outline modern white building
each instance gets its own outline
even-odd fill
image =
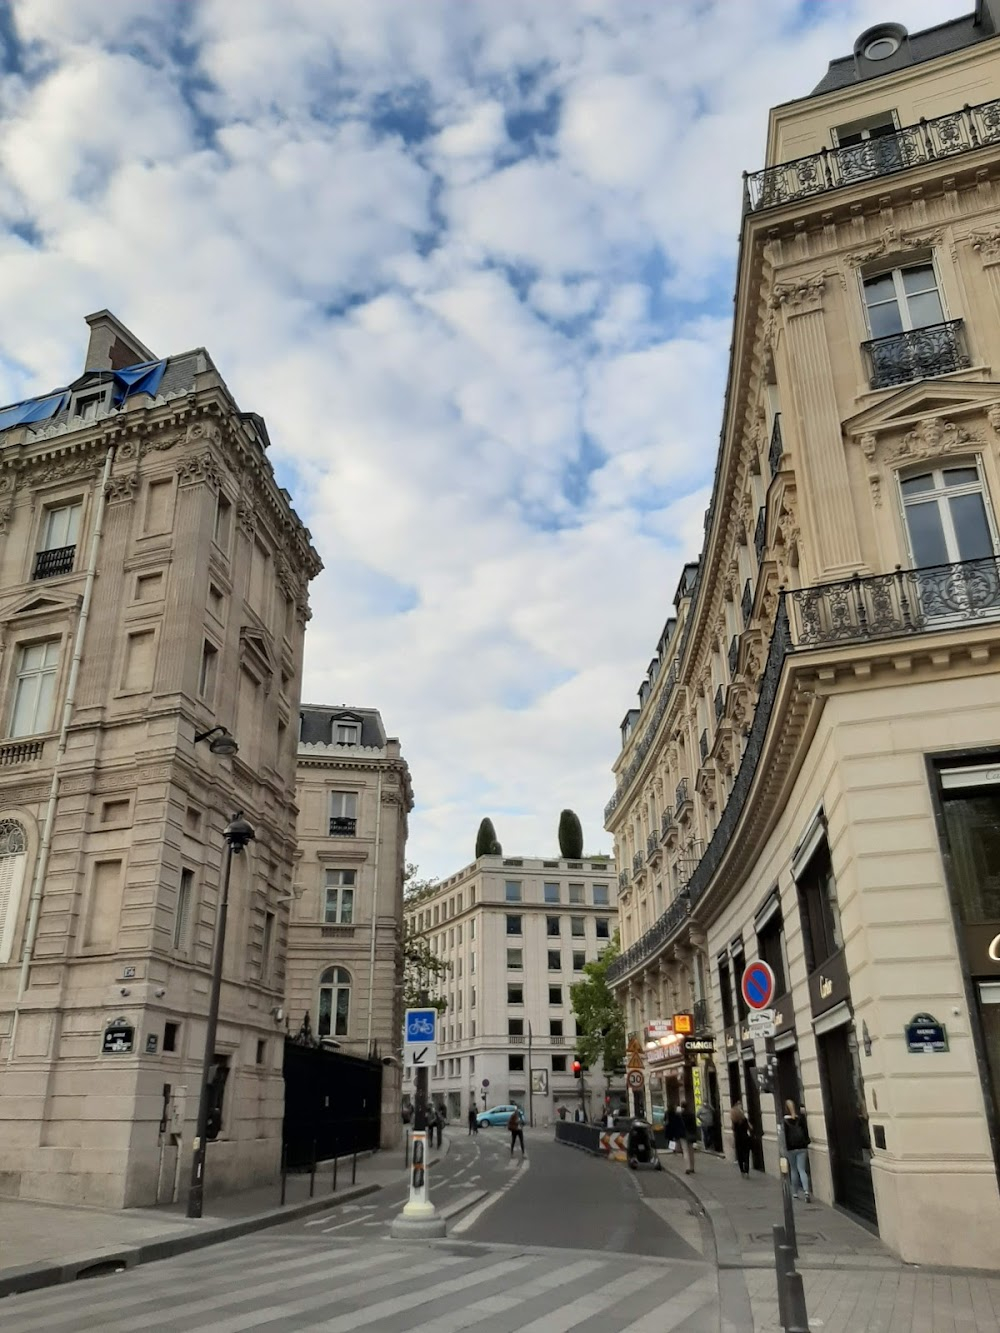
[[[548,1123],[561,1103],[572,1111],[583,1095],[588,1109],[599,1109],[608,1085],[599,1067],[584,1071],[581,1081],[572,1074],[576,1029],[570,1001],[570,987],[609,944],[617,926],[615,866],[609,858],[576,860],[483,856],[406,906],[406,929],[428,941],[434,954],[449,965],[436,990],[447,1006],[439,1025],[438,1062],[429,1079],[433,1103],[444,1106],[449,1120],[463,1119],[473,1101],[479,1110],[512,1101],[531,1111],[536,1124]],[[616,1097],[624,1096],[621,1076],[611,1084]],[[408,1076],[403,1089],[412,1091],[412,1079]]]

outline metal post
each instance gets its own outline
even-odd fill
[[[333,1183],[332,1189],[335,1194],[337,1187],[338,1161],[336,1143],[334,1145]]]
[[[352,1166],[352,1184],[353,1186],[356,1182],[357,1151],[356,1146],[353,1153]]]
[[[316,1140],[314,1139],[312,1145],[309,1197],[314,1198],[316,1168],[317,1148]]]
[[[407,1170],[409,1167],[410,1155],[410,1132],[409,1126],[405,1127],[404,1148],[404,1166]]]
[[[284,1207],[286,1200],[287,1168],[287,1147],[283,1143],[281,1154],[281,1184],[280,1205]]]
[[[787,1329],[787,1300],[786,1267],[788,1256],[784,1230],[780,1225],[774,1224],[772,1229],[779,1321],[782,1329]]]
[[[528,1087],[529,1109],[529,1127],[534,1127],[533,1110],[533,1089],[532,1066],[532,1027],[530,1021],[528,1023]]]
[[[220,899],[217,916],[209,1008],[207,1020],[197,1123],[186,1215],[190,1218],[201,1218],[203,1211],[205,1157],[211,1071],[215,1056],[215,1045],[221,989],[233,849],[232,843],[227,839]]]
[[[798,1257],[796,1228],[793,1203],[791,1178],[785,1138],[783,1109],[777,1071],[777,1060],[773,1036],[765,1039],[767,1067],[772,1086],[776,1124],[776,1134],[779,1159],[779,1168],[781,1184],[785,1239],[794,1259]]]

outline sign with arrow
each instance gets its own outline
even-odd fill
[[[406,1009],[404,1029],[404,1062],[417,1068],[433,1066],[437,1061],[436,1039],[437,1013],[435,1008]]]

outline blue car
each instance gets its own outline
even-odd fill
[[[493,1126],[506,1127],[512,1113],[518,1111],[521,1126],[525,1125],[524,1114],[520,1108],[513,1104],[495,1106],[479,1114],[478,1125],[482,1128]]]

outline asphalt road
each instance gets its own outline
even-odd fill
[[[143,1327],[161,1333],[240,1333],[244,1330],[400,1333],[458,1333],[466,1328],[481,1333],[718,1333],[717,1277],[699,1217],[676,1181],[666,1173],[636,1172],[554,1143],[550,1131],[527,1132],[527,1160],[511,1163],[505,1136],[485,1134],[471,1140],[458,1132],[430,1181],[437,1206],[458,1208],[444,1242],[401,1242],[390,1239],[387,1228],[406,1198],[401,1159],[399,1184],[327,1214],[112,1276],[4,1299],[0,1304],[3,1333],[132,1333]]]

